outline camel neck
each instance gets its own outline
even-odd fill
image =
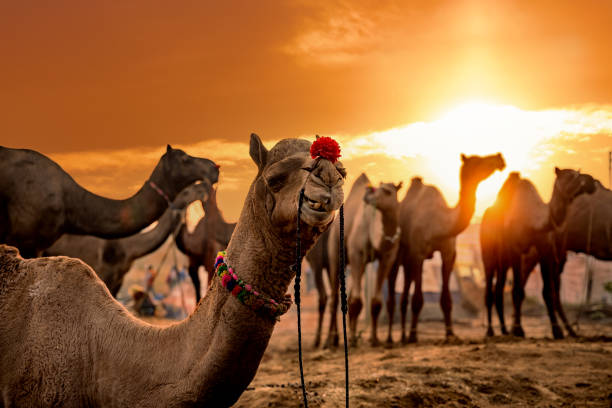
[[[159,218],[168,206],[166,200],[146,181],[136,194],[127,199],[119,200],[110,199],[96,195],[84,189],[70,179],[71,186],[64,189],[65,193],[66,212],[67,224],[71,229],[65,232],[76,234],[93,235],[103,238],[110,239],[123,237],[135,234]],[[164,189],[166,183],[159,177],[154,177],[158,172],[154,172],[151,178],[159,188]],[[167,189],[163,191],[173,200],[176,193]]]
[[[134,260],[150,253],[156,250],[163,244],[179,222],[181,218],[181,212],[177,210],[167,209],[159,219],[157,225],[149,231],[142,233],[135,234],[129,237],[123,238],[123,242],[130,259]]]
[[[450,210],[450,216],[449,230],[443,235],[449,237],[456,236],[467,228],[474,213],[475,209],[477,182],[471,181],[464,181],[462,183],[458,202],[456,206]]]

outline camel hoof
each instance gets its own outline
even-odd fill
[[[573,338],[578,338],[579,336],[577,334],[571,327],[567,327],[568,335]]]
[[[513,326],[512,331],[512,335],[517,337],[521,337],[524,338],[525,336],[525,334],[523,328],[520,326]]]
[[[450,335],[447,334],[445,341],[446,344],[462,344],[462,342],[460,338],[455,335],[451,333]]]
[[[356,338],[351,338],[349,341],[349,347],[352,348],[357,348],[358,344],[358,339]]]
[[[402,339],[402,343],[405,344],[417,343],[418,341],[416,332],[410,332],[410,334],[407,340],[404,338]]]
[[[313,344],[313,348],[319,348],[320,344],[320,338],[315,338],[315,340]]]
[[[339,345],[339,337],[336,333],[335,335],[332,335],[328,336],[324,344],[323,348],[326,349],[337,348]]]
[[[556,325],[552,326],[553,337],[556,339],[564,339],[564,334],[562,330],[559,325]]]
[[[502,326],[501,331],[503,335],[509,335],[509,333],[506,327],[504,326]]]
[[[393,348],[393,340],[390,338],[388,338],[385,343],[384,346],[384,348],[389,349]]]
[[[488,337],[493,337],[495,334],[493,329],[491,328],[493,327],[489,327],[487,330],[486,335]]]
[[[370,345],[373,347],[378,347],[382,344],[381,343],[378,339],[379,338],[371,338],[370,341]]]

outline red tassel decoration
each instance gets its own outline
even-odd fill
[[[312,144],[310,150],[311,157],[314,159],[320,157],[328,160],[333,163],[337,162],[339,157],[341,156],[340,151],[340,147],[338,143],[333,139],[325,136],[321,137],[317,136],[317,138]]]

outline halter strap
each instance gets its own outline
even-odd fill
[[[217,275],[221,280],[221,284],[241,303],[253,310],[273,318],[279,322],[280,316],[288,311],[292,303],[290,295],[285,295],[285,298],[280,301],[274,299],[259,292],[249,284],[240,279],[233,270],[226,262],[226,251],[220,251],[217,256],[214,267]]]
[[[156,183],[151,180],[148,181],[149,184],[153,189],[159,195],[165,200],[170,208],[175,209],[171,200],[170,200],[168,196]]]

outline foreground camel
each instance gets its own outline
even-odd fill
[[[236,223],[226,223],[220,210],[218,207],[216,197],[216,189],[211,188],[209,194],[209,199],[203,202],[204,216],[198,223],[192,234],[188,231],[185,223],[181,224],[175,238],[178,249],[188,256],[189,260],[189,274],[194,285],[196,297],[196,304],[201,299],[201,286],[198,272],[199,266],[204,266],[208,275],[207,286],[209,286],[213,276],[213,269],[215,257],[218,252],[227,246],[236,225]]]
[[[404,265],[404,288],[400,303],[402,331],[401,339],[403,343],[417,341],[417,327],[419,315],[424,303],[422,289],[422,269],[424,260],[432,258],[434,251],[440,251],[442,259],[442,288],[440,302],[444,315],[447,338],[454,337],[451,315],[452,303],[449,286],[450,275],[453,269],[456,256],[456,236],[467,228],[475,210],[476,192],[478,185],[495,171],[504,169],[505,163],[500,153],[483,157],[461,155],[462,165],[460,171],[460,194],[458,204],[453,208],[449,208],[440,192],[433,186],[423,184],[421,178],[414,178],[400,206],[400,227],[401,231],[400,246],[396,260],[389,274],[389,294],[387,306],[389,317],[389,325],[387,343],[392,344],[392,327],[395,302],[394,290],[399,266]],[[405,334],[405,322],[409,291],[412,281],[415,286],[412,301],[412,314],[410,334],[408,339]]]
[[[199,180],[214,184],[218,179],[219,169],[211,160],[189,156],[181,150],[172,148],[168,144],[166,153],[162,156],[149,178],[135,195],[126,200],[113,200],[96,195],[79,186],[60,166],[40,153],[30,150],[0,147],[0,242],[18,247],[23,257],[36,257],[64,234],[93,235],[108,239],[124,237],[135,234],[159,218],[171,202],[182,189]]]
[[[511,266],[513,271],[513,294],[514,318],[512,334],[523,338],[525,334],[521,324],[521,308],[524,297],[524,288],[526,278],[537,262],[539,262],[543,285],[543,297],[545,301],[554,338],[563,338],[563,332],[557,322],[556,313],[560,310],[559,314],[570,334],[574,334],[563,312],[557,290],[560,285],[559,261],[554,236],[555,230],[564,223],[569,205],[580,195],[593,193],[596,184],[591,176],[569,169],[555,169],[556,176],[553,192],[549,203],[544,203],[533,184],[529,180],[521,178],[515,186],[503,220],[503,229],[497,233],[501,240],[500,250],[503,254],[499,258],[508,262],[500,262],[498,267],[501,278],[506,274],[502,269]],[[525,256],[535,248],[537,256],[530,261],[525,262]],[[503,317],[503,298],[500,308],[498,305],[498,313]],[[501,281],[498,285],[504,285],[506,281]]]
[[[343,199],[342,185],[346,173],[340,163],[321,158],[311,159],[309,155],[310,142],[285,138],[268,151],[258,137],[252,134],[249,153],[260,169],[250,188],[238,223],[224,257],[220,257],[218,271],[222,279],[215,278],[209,290],[192,315],[180,323],[164,328],[149,325],[134,318],[114,299],[92,269],[79,260],[63,257],[22,259],[15,248],[0,245],[0,385],[0,393],[4,406],[48,406],[79,407],[83,406],[154,407],[230,406],[235,402],[254,377],[279,315],[289,307],[285,293],[294,275],[296,224],[299,191],[305,190],[300,222],[302,248],[306,251],[330,224]]]
[[[63,255],[81,259],[92,268],[109,289],[111,294],[116,297],[121,287],[124,277],[130,269],[134,261],[158,249],[177,226],[181,220],[184,208],[196,200],[205,201],[210,189],[208,183],[199,183],[187,187],[180,192],[174,200],[171,207],[166,210],[153,229],[124,238],[109,240],[92,236],[65,234],[49,248],[44,251],[44,256],[52,256]]]

